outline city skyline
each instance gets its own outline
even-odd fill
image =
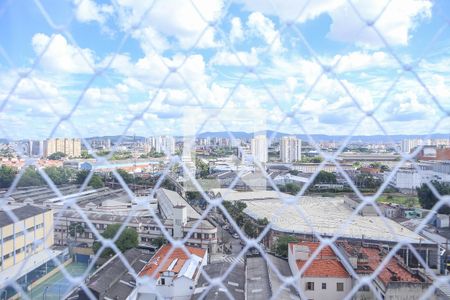
[[[442,0],[107,0],[0,0],[0,299],[185,299],[248,300],[271,299],[450,299],[450,66],[450,1]]]

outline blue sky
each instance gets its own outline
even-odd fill
[[[254,131],[270,129],[294,133],[318,133],[334,135],[357,134],[424,134],[432,132],[448,133],[449,123],[444,117],[450,109],[450,22],[450,5],[448,1],[421,1],[411,0],[371,1],[319,0],[315,1],[273,0],[252,1],[240,0],[229,2],[213,0],[189,1],[182,0],[154,1],[117,0],[113,2],[88,0],[56,1],[4,1],[0,3],[0,68],[0,136],[11,138],[44,138],[50,136],[84,136],[126,134],[150,135],[159,134],[191,134],[201,131],[220,131],[227,130]],[[396,59],[413,66],[414,73],[405,71]],[[376,21],[373,29],[360,19]],[[365,116],[373,111],[375,121]],[[59,122],[64,115],[68,121]]]

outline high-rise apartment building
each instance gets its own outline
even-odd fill
[[[146,142],[144,146],[144,151],[149,152],[153,149],[157,152],[161,152],[167,154],[167,155],[171,155],[175,153],[175,138],[172,136],[153,136],[155,137],[150,137],[146,139]]]
[[[282,162],[286,163],[290,163],[292,162],[301,160],[301,140],[297,138],[294,136],[286,136],[281,138],[280,145],[280,158]]]
[[[55,138],[53,139],[48,139],[44,141],[43,146],[43,153],[44,157],[47,157],[54,153],[59,152],[63,153],[69,157],[81,157],[81,143],[80,139],[68,138]]]
[[[267,138],[265,134],[260,134],[262,135],[256,135],[251,141],[251,152],[254,160],[262,163],[266,163],[268,160],[268,147]]]

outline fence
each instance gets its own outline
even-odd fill
[[[115,243],[129,226],[142,230],[147,219],[136,220],[144,210],[154,224],[152,229],[173,245],[156,270],[163,268],[170,255],[181,249],[188,258],[194,257],[189,247],[201,231],[199,246],[204,246],[203,238],[211,229],[203,221],[213,218],[223,236],[223,226],[228,224],[243,243],[227,269],[213,278],[203,269],[198,270],[206,283],[196,297],[208,299],[212,290],[219,290],[232,300],[237,295],[227,279],[252,249],[256,249],[264,260],[270,276],[270,293],[259,297],[283,298],[288,288],[298,297],[307,300],[311,293],[298,282],[329,247],[348,273],[352,285],[343,297],[350,299],[370,290],[376,299],[383,299],[378,278],[399,252],[415,262],[423,274],[423,293],[413,298],[428,299],[447,287],[446,260],[439,259],[448,242],[431,243],[425,229],[437,211],[449,204],[448,194],[443,196],[415,159],[427,146],[420,144],[411,151],[402,150],[392,132],[397,130],[386,114],[395,110],[398,119],[412,117],[400,130],[416,129],[415,120],[428,126],[424,140],[445,129],[449,111],[445,60],[436,65],[427,60],[446,52],[446,31],[450,23],[445,3],[426,1],[388,1],[376,4],[363,1],[263,1],[259,3],[248,1],[113,1],[104,3],[82,0],[53,6],[44,1],[35,0],[26,7],[16,1],[7,1],[0,5],[0,18],[8,27],[1,30],[5,35],[0,44],[0,69],[3,78],[0,127],[3,136],[10,141],[27,138],[27,131],[51,139],[60,136],[76,136],[94,160],[112,175],[112,185],[121,187],[119,196],[133,204],[107,215],[106,224],[120,223],[120,227],[112,238],[105,237],[84,200],[96,173],[94,168],[88,169],[82,182],[75,190],[55,182],[37,157],[47,151],[42,145],[34,158],[31,149],[17,146],[14,150],[25,159],[2,195],[1,206],[6,225],[19,223],[24,217],[14,213],[14,202],[28,168],[35,167],[51,195],[40,202],[43,209],[59,202],[51,223],[43,222],[46,235],[13,253],[14,269],[1,283],[6,297],[13,294],[24,299],[31,298],[25,279],[18,276],[30,268],[28,254],[38,250],[53,261],[73,288],[80,288],[89,299],[98,297],[88,286],[87,281],[102,253],[107,250],[123,264],[134,281],[131,285],[154,287],[161,283],[140,273]],[[259,181],[271,192],[269,209],[247,201],[247,221],[267,215],[268,224],[259,224],[253,238],[226,207],[236,193],[229,189],[217,192],[193,170],[197,161],[190,154],[196,149],[195,138],[201,138],[203,132],[220,130],[235,146],[238,156],[245,156],[248,150],[239,136],[239,128],[254,132],[270,128],[267,141],[261,143],[265,149],[280,138],[276,132],[288,129],[302,134],[311,150],[322,158],[294,196],[281,192],[264,161],[254,160],[252,167],[258,178],[241,183],[248,169],[237,169],[226,185],[231,189],[239,185],[260,189]],[[132,182],[115,166],[114,157],[127,142],[137,145],[136,132],[146,136],[183,135],[184,151],[176,154],[168,143],[161,148],[169,159],[164,162],[148,195],[136,197],[140,183]],[[406,165],[420,176],[437,201],[406,236],[407,229],[389,220],[377,200]],[[379,134],[398,156],[389,158],[390,169],[370,194],[361,192],[361,183],[355,184],[348,164],[343,169],[342,152],[368,131]],[[189,221],[189,230],[177,234],[174,223],[168,230],[167,216],[161,214],[161,203],[157,206],[150,200],[161,196],[161,190],[175,180],[173,172],[177,167],[182,170],[186,191],[197,193],[205,207],[194,212],[198,218]],[[299,270],[291,276],[281,270],[270,249],[286,232],[294,218],[303,226],[292,230],[298,238],[318,243]],[[50,240],[70,245],[69,234],[97,241],[98,249],[81,276],[74,276],[60,263]],[[338,207],[341,193],[325,204],[308,195],[322,169],[331,165],[340,179],[339,190],[345,185],[353,196],[350,213],[344,214],[329,208],[330,202]],[[365,274],[351,266],[345,242],[369,246],[373,243],[381,247],[380,261],[372,272]],[[320,25],[303,25],[324,15],[330,16],[328,37],[337,41],[338,53],[351,53],[327,58],[327,44],[317,52],[318,43],[314,36],[324,30]],[[11,49],[26,52],[22,39],[33,24],[26,21],[28,15],[46,34],[37,32],[32,36],[33,60],[24,62]],[[108,134],[120,131],[110,153],[100,156],[87,136]],[[333,135],[343,136],[332,151],[325,151],[311,125],[315,120],[318,127],[333,130]],[[421,21],[431,19],[434,23],[426,34],[430,40],[416,43],[413,55],[404,50]],[[12,230],[15,250],[20,230],[27,240],[30,232],[26,227],[2,230],[2,262],[6,263],[7,230]],[[410,93],[406,103],[397,90],[421,90],[419,99]],[[358,80],[377,89],[373,98],[362,90]],[[83,230],[68,226],[76,219],[85,224]],[[376,68],[373,75],[363,72],[367,64]],[[116,197],[114,192],[102,191],[101,198]],[[329,224],[317,224],[325,211]],[[320,98],[328,88],[330,101]],[[21,32],[14,17],[25,23]],[[247,46],[247,52],[237,47],[238,41]],[[253,46],[254,39],[263,40],[262,46]],[[402,266],[412,274],[416,272],[402,262]],[[350,77],[346,71],[359,73],[357,77]],[[81,31],[89,35],[89,39],[81,39]],[[153,290],[158,297],[164,297],[157,288]],[[135,167],[134,157],[126,167]],[[14,44],[16,31],[20,45]],[[97,46],[98,54],[88,47]],[[269,62],[280,69],[268,68]],[[303,76],[300,84],[294,76]],[[278,86],[287,84],[287,92]],[[214,253],[211,243],[205,245]]]

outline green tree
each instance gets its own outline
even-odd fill
[[[83,224],[79,222],[75,222],[70,224],[68,230],[70,236],[75,238],[75,242],[77,239],[78,235],[80,235],[84,233],[85,231]]]
[[[390,170],[389,166],[383,164],[383,165],[380,166],[380,170],[383,172],[389,172]]]
[[[256,223],[260,226],[265,226],[269,224],[269,220],[265,217],[264,218],[260,218],[256,220]]]
[[[223,201],[223,204],[226,209],[233,219],[234,219],[238,226],[243,226],[245,218],[244,215],[244,210],[247,206],[245,202],[240,201],[236,201],[232,202],[228,201]]]
[[[160,236],[156,238],[155,237],[152,241],[152,244],[158,248],[159,248],[164,245],[167,244],[167,241],[164,236]]]
[[[426,184],[422,184],[420,188],[417,188],[418,198],[419,198],[419,202],[422,208],[426,209],[430,209],[437,203],[439,199],[434,195],[430,188]],[[436,181],[435,180],[430,183],[433,185],[440,195],[450,195],[450,184]],[[450,209],[446,204],[439,209],[439,213],[450,214]]]
[[[104,187],[104,183],[102,178],[101,176],[97,174],[93,174],[88,184],[88,186],[90,186],[96,189]],[[89,171],[87,170],[81,170],[77,172],[75,182],[80,185],[84,183],[89,174]]]
[[[94,174],[91,179],[88,185],[95,189],[98,189],[104,187],[104,183],[102,179],[98,174]]]
[[[127,184],[135,182],[134,181],[134,176],[126,171],[122,169],[118,169],[117,171],[118,173]]]
[[[381,179],[370,174],[358,174],[355,179],[355,182],[357,186],[364,188],[372,189],[376,189],[380,187],[382,183]]]
[[[196,171],[197,175],[201,178],[206,178],[209,174],[209,167],[207,163],[203,162],[204,161],[196,157]]]
[[[134,248],[138,246],[138,234],[135,229],[129,228],[125,228],[115,242],[115,244],[122,253],[129,249]],[[109,239],[113,239],[117,234],[122,224],[113,224],[108,226],[102,234],[103,237]],[[106,248],[101,255],[103,257],[109,257],[114,255],[114,251],[110,248]],[[101,248],[101,242],[95,241],[93,245],[93,249],[95,253]]]
[[[83,184],[89,174],[89,171],[87,170],[81,170],[79,171],[78,171],[75,177],[75,182],[80,185]]]
[[[87,150],[82,150],[81,153],[81,158],[86,159],[90,159],[94,158],[92,154],[89,154]]]
[[[317,175],[315,178],[313,183],[316,184],[333,184],[337,183],[337,179],[335,174],[333,173],[322,170],[317,174]]]
[[[60,167],[51,166],[44,169],[45,172],[53,182],[55,185],[59,185],[66,184],[70,183],[74,177],[75,173],[76,172],[72,169],[61,167]]]
[[[3,164],[0,168],[0,188],[9,188],[11,185],[17,173],[17,169],[4,165]]]
[[[40,186],[45,184],[44,180],[35,168],[31,166],[29,166],[24,172],[19,180],[18,185],[20,187],[36,186]]]
[[[288,253],[288,243],[293,242],[298,242],[299,240],[297,237],[293,236],[279,236],[275,245],[275,253],[278,255],[285,257],[287,257]]]
[[[248,220],[247,219],[244,223],[243,227],[242,227],[246,235],[250,238],[256,238],[258,235],[258,231],[256,226],[252,221]]]
[[[284,192],[292,195],[296,195],[300,190],[300,187],[297,185],[293,183],[288,183],[283,186],[280,186],[279,188],[281,192]]]
[[[66,154],[62,152],[56,152],[52,154],[47,157],[50,160],[60,160],[65,157],[66,157]]]
[[[290,170],[289,173],[295,176],[299,175],[300,172],[297,170]]]

